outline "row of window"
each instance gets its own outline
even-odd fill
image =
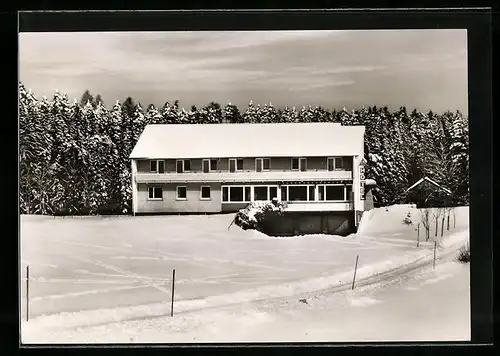
[[[269,171],[271,168],[271,158],[255,158],[255,172]],[[344,168],[343,159],[342,157],[332,157],[327,159],[327,167],[328,171],[332,171]],[[218,165],[218,159],[202,159],[202,169],[204,173],[208,173],[212,171],[217,171]],[[307,171],[307,158],[291,158],[291,170]],[[243,159],[239,158],[231,158],[228,160],[229,168],[229,172],[234,172],[243,171]],[[155,173],[165,173],[165,160],[150,160],[150,172]],[[191,172],[191,160],[185,159],[185,160],[176,160],[176,172],[178,173]]]
[[[281,201],[347,201],[352,199],[352,185],[341,185],[324,184],[320,185],[281,185]],[[239,202],[262,201],[271,200],[278,197],[278,186],[222,186],[222,202]]]
[[[163,188],[160,186],[148,186],[148,196],[149,200],[163,200]],[[187,186],[176,186],[176,200],[187,200]],[[201,186],[200,191],[200,200],[211,200],[211,186]]]
[[[281,186],[281,201],[347,201],[352,199],[352,185],[337,185],[323,184],[318,186],[310,185],[295,185]],[[262,201],[268,201],[278,197],[278,186],[222,186],[222,202],[239,202]],[[160,186],[148,186],[148,196],[150,200],[163,200],[163,188]],[[186,186],[176,186],[176,200],[187,200],[187,190]],[[200,200],[211,200],[211,186],[201,186],[200,191]]]

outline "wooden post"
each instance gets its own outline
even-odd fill
[[[26,270],[26,308],[26,321],[30,320],[29,319],[29,265],[27,265]]]
[[[174,298],[174,294],[175,280],[175,269],[173,269],[172,287],[172,292],[171,309],[171,317],[173,317]]]
[[[438,218],[436,218],[435,221],[435,237],[437,237],[438,233]]]
[[[417,249],[419,246],[419,231],[420,223],[418,223],[417,228]]]
[[[352,287],[352,291],[354,288],[355,281],[357,268],[358,263],[359,255],[357,255],[355,266],[354,274],[353,278]]]
[[[441,231],[441,237],[443,236],[444,230],[444,225],[445,219],[443,214],[442,220]]]
[[[447,231],[451,230],[450,229],[450,214],[448,211],[447,220]]]
[[[436,253],[437,241],[434,241],[434,250],[433,265],[433,269],[435,269],[436,255]]]

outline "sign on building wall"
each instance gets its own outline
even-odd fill
[[[359,168],[360,190],[360,200],[364,200],[365,198],[365,167],[362,165],[360,165]]]

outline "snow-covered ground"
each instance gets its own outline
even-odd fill
[[[321,295],[329,295],[325,300],[340,298],[350,286],[354,263],[359,254],[356,294],[368,283],[387,281],[432,260],[432,241],[426,242],[421,228],[420,247],[416,247],[416,226],[406,226],[401,222],[411,208],[405,205],[372,210],[364,216],[360,233],[347,237],[319,235],[290,238],[271,238],[254,231],[244,231],[234,225],[227,229],[234,215],[139,217],[100,217],[58,218],[34,216],[21,216],[22,278],[22,320],[26,318],[25,281],[25,265],[30,265],[30,318],[28,323],[23,321],[22,342],[164,342],[239,341],[280,340],[297,341],[314,339],[343,341],[369,339],[371,334],[366,328],[370,321],[360,314],[352,319],[353,330],[344,327],[346,321],[326,326],[328,313],[317,308],[310,301],[294,313],[287,313],[282,301],[294,301],[298,295],[311,296],[315,302],[321,300]],[[437,256],[447,257],[468,239],[468,208],[457,208],[456,213],[456,227],[446,232]],[[170,314],[172,268],[176,268],[175,318],[165,317]],[[356,304],[366,304],[375,297],[366,297],[355,303],[346,315],[353,315]],[[400,306],[411,310],[410,296],[404,296]],[[263,333],[259,323],[269,325],[274,332]],[[463,275],[460,279],[450,277],[446,283],[464,281]],[[341,326],[345,333],[333,332],[331,328]],[[417,224],[418,212],[412,211],[412,220]],[[316,330],[302,334],[303,328]],[[277,330],[288,329],[288,336]],[[116,331],[106,334],[107,327]],[[376,313],[377,302],[371,308]],[[235,325],[247,325],[240,330]],[[429,289],[430,285],[417,288]],[[327,311],[337,310],[328,306]],[[446,298],[446,289],[442,293]]]

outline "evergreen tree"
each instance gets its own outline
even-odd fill
[[[253,102],[254,101],[250,101],[248,106],[246,110],[243,115],[243,122],[246,123],[259,123],[260,121],[260,107],[259,105],[255,106]]]
[[[104,106],[104,103],[100,94],[98,94],[95,98],[93,107],[94,105],[95,109],[98,105],[100,105]]]
[[[146,123],[149,124],[159,124],[163,123],[163,116],[156,108],[153,104],[150,104],[145,115]]]
[[[83,94],[80,100],[80,106],[83,107],[88,103],[89,103],[92,105],[96,104],[95,103],[95,100],[93,96],[90,94],[89,90],[86,90]]]
[[[224,118],[226,123],[241,123],[242,121],[242,117],[239,110],[237,106],[233,105],[232,105],[230,101],[225,107],[224,112]]]
[[[219,103],[214,102],[210,102],[205,108],[204,106],[204,111],[206,111],[204,123],[222,123],[223,119],[223,117],[222,110]]]

